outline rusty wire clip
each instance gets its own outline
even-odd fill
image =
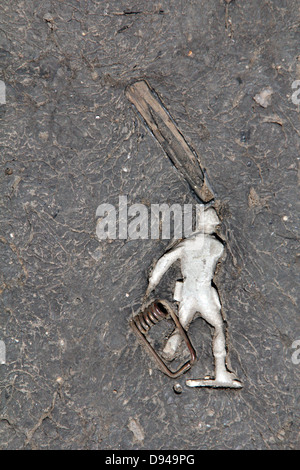
[[[146,309],[135,316],[130,320],[130,325],[133,330],[142,344],[147,350],[151,356],[156,362],[161,371],[171,378],[176,378],[188,371],[196,360],[196,353],[190,341],[177,316],[168,302],[164,300],[157,300],[150,304]],[[155,350],[147,339],[146,336],[151,327],[160,321],[167,318],[170,315],[174,322],[178,331],[186,344],[191,356],[190,360],[183,365],[176,371],[170,370],[162,359]]]

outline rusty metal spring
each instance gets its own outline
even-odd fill
[[[152,304],[148,306],[145,311],[140,312],[139,314],[134,317],[134,321],[137,327],[142,334],[146,334],[150,329],[154,325],[168,316],[168,312],[161,303],[157,302],[153,302]]]
[[[139,340],[143,345],[151,356],[156,362],[162,372],[172,378],[178,377],[189,369],[196,360],[196,353],[191,343],[176,314],[169,303],[164,300],[157,300],[149,305],[146,309],[135,316],[130,321],[131,327],[137,336]],[[146,337],[147,332],[151,329],[151,327],[162,320],[167,318],[169,316],[171,317],[177,329],[188,348],[191,356],[189,361],[187,362],[176,371],[171,371],[149,342]]]

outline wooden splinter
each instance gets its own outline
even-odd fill
[[[204,173],[201,169],[199,162],[194,152],[189,146],[175,124],[173,120],[146,81],[142,80],[128,86],[126,90],[126,95],[129,100],[135,107],[144,120],[147,126],[160,144],[176,168],[186,180],[189,184],[194,193],[195,193],[202,203],[207,203],[213,200],[214,196],[209,186]]]

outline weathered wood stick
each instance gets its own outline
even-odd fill
[[[142,80],[128,86],[126,90],[126,95],[129,100],[135,107],[144,120],[147,126],[158,141],[178,171],[182,174],[202,203],[206,203],[213,200],[214,196],[205,179],[204,173],[201,169],[200,165],[196,156],[185,140],[171,117],[145,80]]]

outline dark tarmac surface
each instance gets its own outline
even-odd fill
[[[0,226],[1,278],[0,339],[6,345],[6,363],[0,366],[0,449],[299,449],[299,364],[292,360],[295,342],[300,339],[299,306],[299,217],[298,192],[300,136],[299,109],[291,84],[300,78],[299,2],[278,0],[234,1],[227,5],[223,0],[145,1],[42,0],[38,2],[7,0],[1,1],[1,79],[6,83],[6,104],[1,104],[1,222]],[[125,97],[125,87],[136,79],[146,79],[157,92],[184,135],[200,157],[220,204],[221,233],[227,244],[227,255],[215,278],[228,326],[228,344],[231,367],[245,384],[243,390],[188,389],[185,385],[186,378],[198,378],[212,373],[211,330],[203,320],[197,318],[189,330],[198,355],[198,362],[186,375],[175,382],[162,374],[149,359],[127,325],[133,312],[139,311],[145,291],[149,266],[163,254],[169,240],[98,240],[96,236],[96,209],[100,203],[118,204],[119,195],[128,195],[128,203],[196,203],[194,196]],[[170,298],[177,267],[172,268],[155,294]],[[270,86],[273,95],[264,108],[253,97]],[[182,384],[182,394],[173,393],[174,382]]]

